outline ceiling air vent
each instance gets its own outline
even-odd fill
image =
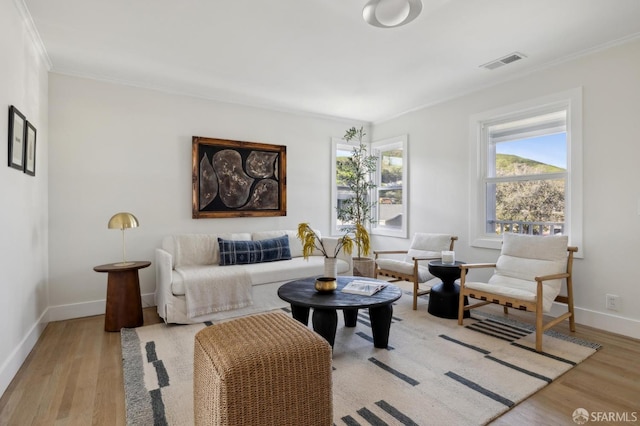
[[[525,58],[527,57],[519,52],[515,52],[510,54],[496,60],[487,63],[480,66],[480,67],[492,70]]]

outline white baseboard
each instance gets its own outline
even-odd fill
[[[0,368],[0,395],[3,394],[15,376],[29,354],[34,347],[40,337],[46,326],[47,310],[45,310],[35,324],[31,328],[22,340],[9,356]]]
[[[105,313],[106,299],[101,300],[54,306],[50,306],[48,310],[48,321],[58,321],[83,317],[101,315]],[[153,293],[141,295],[142,303],[142,307],[148,307],[155,306],[155,294]]]
[[[640,321],[634,319],[626,318],[602,312],[582,308],[574,307],[576,324],[592,327],[601,330],[617,334],[636,339],[640,339]],[[556,316],[566,312],[566,305],[554,303],[549,314]]]
[[[626,318],[606,313],[583,309],[576,309],[576,322],[580,324],[617,334],[636,339],[640,339],[640,321],[634,319]]]

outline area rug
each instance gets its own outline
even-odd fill
[[[532,327],[505,317],[493,316],[474,311],[471,318],[465,319],[465,326],[458,326],[456,320],[438,318],[426,313],[426,305],[415,311],[411,310],[411,297],[404,296],[395,304],[388,349],[373,348],[369,319],[366,310],[359,313],[356,328],[345,328],[340,314],[333,355],[333,372],[334,424],[339,425],[483,425],[494,419],[551,382],[598,350],[600,345],[551,332],[544,335],[543,353],[535,353],[535,334]],[[128,425],[193,425],[193,398],[192,379],[194,335],[208,324],[180,325],[157,324],[134,329],[122,329],[122,344],[127,420]]]

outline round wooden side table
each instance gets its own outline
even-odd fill
[[[138,327],[143,325],[143,316],[139,280],[138,270],[150,266],[151,262],[147,261],[132,261],[124,265],[116,263],[95,266],[93,269],[97,272],[104,272],[108,273],[107,293],[105,317],[105,331],[114,332],[119,332],[121,328],[129,328]]]

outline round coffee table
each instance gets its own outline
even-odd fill
[[[459,298],[460,286],[454,282],[461,277],[460,265],[465,263],[458,261],[452,264],[444,263],[440,260],[435,260],[428,263],[429,272],[436,277],[441,279],[442,283],[434,285],[429,293],[428,312],[435,316],[451,319],[458,319]],[[467,309],[464,314],[465,319],[470,316],[470,313]],[[468,300],[465,295],[464,305],[468,305]]]
[[[387,348],[392,315],[393,311],[392,304],[402,296],[401,288],[389,283],[384,289],[370,296],[345,293],[341,291],[344,286],[354,279],[383,283],[384,281],[360,277],[339,276],[336,290],[329,293],[321,293],[315,290],[314,284],[317,277],[310,277],[289,282],[281,286],[278,290],[278,296],[291,304],[292,315],[297,320],[306,325],[308,324],[309,312],[310,308],[314,308],[312,319],[313,329],[327,340],[333,347],[337,326],[337,310],[342,309],[346,327],[356,327],[358,309],[365,308],[369,310],[374,347],[379,348]]]

